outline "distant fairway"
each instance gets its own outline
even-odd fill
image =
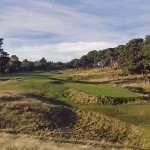
[[[59,78],[59,76],[61,73],[61,71],[53,71],[51,72],[36,72],[24,73],[20,73],[9,75],[6,77],[0,77],[0,79],[1,91],[2,89],[7,90],[5,89],[12,90],[23,91],[28,92],[32,91],[43,92],[54,97],[57,97],[62,98],[62,97],[61,93],[68,88],[73,88],[86,92],[95,96],[105,96],[124,97],[135,97],[139,96],[139,94],[131,92],[128,91],[122,88],[116,87],[111,85],[107,85],[87,82],[73,81]]]
[[[71,83],[67,84],[69,87],[78,89],[79,90],[86,92],[95,96],[107,96],[122,97],[135,97],[139,96],[139,94],[131,92],[128,91],[122,88],[117,87],[109,85],[99,84],[94,84],[86,83],[88,84],[82,83]]]
[[[32,94],[32,96],[41,98],[50,103],[54,104],[58,104],[67,106],[72,107],[79,109],[83,109],[91,111],[99,111],[100,109],[100,112],[120,119],[134,124],[150,128],[148,124],[147,126],[147,122],[149,122],[149,119],[146,111],[148,111],[149,105],[143,105],[143,109],[142,110],[143,114],[142,118],[140,115],[140,121],[137,120],[139,120],[139,116],[135,116],[135,113],[139,112],[141,108],[140,104],[138,105],[133,103],[130,107],[126,105],[119,105],[117,106],[113,105],[107,106],[103,106],[96,104],[76,104],[70,101],[65,97],[64,98],[63,92],[70,88],[78,89],[80,91],[85,91],[85,92],[95,96],[104,96],[125,97],[135,97],[139,96],[139,94],[132,92],[126,90],[122,88],[113,86],[112,85],[100,84],[92,82],[92,83],[80,81],[68,80],[65,77],[65,71],[38,72],[40,71],[36,72],[19,73],[2,76],[0,78],[0,91],[4,91],[6,92],[8,91],[24,93],[28,94]],[[129,109],[130,113],[127,113]],[[63,78],[61,78],[62,76],[63,74]],[[131,108],[135,108],[131,110]]]

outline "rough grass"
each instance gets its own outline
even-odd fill
[[[68,126],[70,126],[75,123],[76,120],[74,112],[72,110],[62,106],[57,106],[39,102],[31,98],[27,97],[22,97],[18,102],[18,98],[16,102],[15,100],[14,102],[15,98],[14,96],[13,101],[11,96],[10,100],[3,98],[0,98],[2,102],[0,104],[0,120],[1,122],[0,127],[3,128],[12,128],[19,131],[31,132],[35,130],[35,131],[40,129],[41,128],[46,130],[47,129],[51,129],[64,128]],[[25,100],[28,99],[28,101]]]
[[[79,104],[77,103],[86,104],[94,104],[109,105],[123,104],[127,104],[128,103],[141,101],[139,97],[139,99],[138,101],[138,97],[122,97],[106,96],[95,96],[91,94],[85,93],[87,92],[82,92],[78,90],[73,89],[69,89],[64,92],[64,96],[68,99],[74,103]]]
[[[81,80],[91,80],[100,79],[102,81],[113,80],[121,78],[120,73],[121,75],[122,71],[116,68],[112,69],[108,68],[99,69],[95,68],[97,69],[83,70],[73,70],[65,71],[64,74],[60,75],[63,77],[66,77],[67,75],[68,79]]]
[[[0,136],[0,145],[1,149],[6,150],[71,150],[92,150],[123,150],[134,150],[134,148],[124,148],[121,146],[117,146],[113,145],[110,143],[98,143],[94,142],[90,143],[89,141],[87,142],[81,142],[73,141],[68,143],[52,141],[53,140],[44,140],[34,136],[25,135],[19,134],[17,135],[5,133],[1,133]]]
[[[118,120],[106,116],[95,112],[84,111],[80,110],[70,109],[66,107],[49,104],[43,102],[39,100],[20,95],[21,99],[17,100],[6,100],[3,95],[1,99],[0,108],[0,123],[1,121],[0,128],[3,129],[8,129],[12,132],[17,133],[26,133],[30,134],[37,135],[44,138],[53,138],[59,140],[77,140],[88,141],[86,140],[101,142],[106,142],[115,143],[120,145],[130,147],[128,146],[135,147],[148,147],[150,143],[148,141],[148,135],[141,129],[134,126]]]
[[[101,83],[106,84],[104,83],[110,84],[117,85],[124,87],[128,86],[135,87],[139,87],[144,89],[145,91],[150,92],[150,85],[144,83],[142,75],[124,75],[122,71],[116,68],[113,69],[109,68],[98,69],[96,68],[97,69],[83,70],[71,70],[63,72],[62,76],[65,77],[66,75],[69,79],[73,80],[77,80],[92,81]],[[149,75],[150,77],[150,74]]]

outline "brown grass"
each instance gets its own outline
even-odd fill
[[[1,97],[0,108],[0,123],[1,121],[0,128],[9,130],[9,132],[17,133],[21,133],[33,135],[36,135],[43,138],[50,139],[52,138],[56,140],[73,140],[71,141],[77,140],[88,141],[86,140],[108,143],[108,142],[118,144],[123,146],[142,147],[147,148],[150,144],[150,142],[145,140],[148,140],[148,135],[141,129],[129,124],[123,122],[116,119],[111,118],[95,112],[89,112],[78,110],[72,110],[66,107],[53,105],[39,101],[37,101],[38,99],[27,97],[20,95],[21,99],[17,100],[6,100]],[[3,96],[4,98],[4,93]]]
[[[123,98],[122,96],[122,98],[110,96],[94,96],[85,92],[79,91],[75,89],[69,89],[65,91],[64,94],[65,97],[72,102],[75,103],[80,104],[78,103],[85,104],[94,104],[109,105],[123,104],[128,103],[128,104],[130,103],[145,102],[139,98],[141,97],[135,98]]]
[[[65,73],[68,74],[68,78],[78,80],[96,80],[100,79],[101,81],[114,80],[121,78],[123,77],[119,76],[120,73],[121,75],[122,71],[120,70],[113,69],[107,68],[99,69],[95,68],[97,69],[83,70],[72,70],[72,73],[71,70],[69,75],[69,73]]]
[[[121,146],[115,146],[111,144],[107,143],[109,144],[104,143],[106,144],[100,143],[102,144],[86,142],[82,144],[81,143],[76,144],[72,142],[72,143],[57,142],[50,140],[44,140],[40,139],[37,137],[26,135],[19,134],[17,135],[5,133],[1,133],[0,136],[0,146],[2,150],[71,150],[89,150],[87,149],[94,150],[121,150],[135,150],[132,148],[124,148]]]

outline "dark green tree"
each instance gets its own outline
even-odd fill
[[[33,70],[33,63],[29,61],[26,59],[24,59],[21,63],[21,69],[24,71],[28,71]]]
[[[85,69],[88,68],[89,64],[87,55],[85,55],[80,58],[81,68]]]
[[[142,72],[144,79],[145,83],[148,82],[150,82],[150,77],[149,79],[148,74],[150,71],[150,34],[148,37],[147,35],[143,44],[143,47],[140,54],[141,58],[140,57],[141,71]]]
[[[9,58],[9,54],[2,49],[3,39],[4,38],[0,38],[0,73],[3,73],[8,72],[8,64]]]
[[[21,69],[21,62],[20,62],[18,57],[15,55],[11,55],[9,63],[9,68],[11,72],[19,72]]]
[[[72,65],[73,65],[73,68],[79,69],[81,65],[81,63],[79,59],[74,59],[74,61]]]
[[[40,69],[43,70],[44,70],[48,69],[48,65],[47,61],[44,57],[40,60],[39,61]]]
[[[119,47],[123,49],[120,52],[119,58],[119,62],[120,66],[125,72],[133,74],[137,73],[141,73],[141,66],[140,61],[141,57],[141,53],[143,41],[143,39],[134,39],[130,41],[124,46],[126,47]]]
[[[95,50],[91,51],[87,54],[87,59],[88,63],[87,63],[89,68],[93,68],[95,64],[95,60],[98,52]]]

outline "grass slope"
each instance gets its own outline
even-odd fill
[[[106,116],[95,112],[91,112],[87,111],[72,109],[63,106],[59,106],[44,102],[37,98],[37,99],[27,96],[23,94],[15,94],[11,93],[11,96],[5,95],[3,92],[3,96],[0,99],[1,100],[0,107],[0,128],[6,131],[16,133],[21,133],[40,136],[39,137],[51,139],[52,138],[56,140],[71,140],[94,141],[106,143],[113,143],[117,145],[136,148],[137,147],[147,148],[149,146],[148,137],[149,136],[146,132],[141,129],[134,126],[118,120]]]
[[[125,105],[109,106],[105,106],[98,109],[96,110],[99,112],[112,117],[117,118],[123,121],[134,124],[135,125],[137,125],[143,128],[145,128],[149,130],[150,130],[150,104],[146,103],[148,104],[139,104]]]

